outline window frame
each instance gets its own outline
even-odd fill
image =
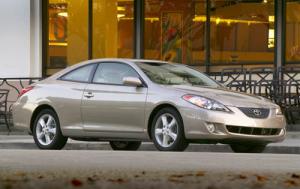
[[[108,83],[95,82],[93,81],[95,76],[96,72],[101,64],[111,64],[109,63],[121,64],[125,65],[134,70],[138,76],[138,77],[141,81],[142,82],[142,86],[138,87],[141,88],[148,88],[148,86],[144,80],[135,68],[129,64],[123,62],[113,61],[107,61],[103,62],[99,62],[94,71],[91,79],[90,84],[105,85],[120,86],[129,87],[133,87],[131,86],[126,85],[122,84],[118,84]]]
[[[65,73],[56,80],[66,81],[80,83],[91,83],[92,80],[91,80],[93,77],[97,67],[98,67],[97,63],[92,63],[84,65],[78,67],[74,69],[69,71],[70,72]],[[92,70],[91,71],[90,75],[88,79],[88,81],[80,81],[76,80],[64,79],[65,76],[72,73],[73,72],[77,71],[77,70],[88,66],[93,66]]]

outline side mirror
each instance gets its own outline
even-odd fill
[[[135,77],[124,77],[123,80],[123,84],[126,85],[130,86],[139,87],[143,85],[141,80],[139,78]]]

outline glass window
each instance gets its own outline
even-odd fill
[[[195,65],[200,64],[204,62],[204,40],[206,15],[205,12],[205,0],[145,0],[145,34],[144,38],[145,58],[150,59],[155,59]]]
[[[230,63],[232,64],[237,63],[273,63],[274,55],[274,1],[272,0],[263,1],[251,0],[211,0],[211,16],[210,20],[211,24],[211,63]]]
[[[122,85],[123,83],[123,78],[126,77],[138,77],[139,79],[139,76],[135,70],[131,67],[125,64],[121,63],[101,63],[98,67],[95,73],[93,80],[93,82],[98,83],[109,84],[113,84]]]
[[[48,11],[48,36],[49,34],[48,54],[46,68],[46,75],[51,75],[60,70],[66,67],[88,59],[89,57],[89,44],[92,43],[92,52],[93,58],[119,57],[120,58],[132,58],[134,53],[133,54],[134,29],[133,25],[134,21],[133,14],[134,11],[133,0],[95,0],[91,1],[85,0],[49,0]],[[92,2],[93,21],[92,26],[92,41],[89,41],[89,10],[89,2]]]
[[[73,81],[84,82],[88,82],[91,76],[92,71],[95,66],[95,64],[90,64],[92,65],[83,66],[68,73],[61,78],[62,80]]]
[[[300,60],[300,17],[299,13],[300,9],[300,0],[287,0],[286,15],[286,60],[289,62],[299,62]]]
[[[48,31],[49,38],[48,51],[48,57],[46,67],[47,68],[46,73],[47,75],[51,75],[61,69],[87,59],[88,59],[88,0],[49,0],[48,11]]]
[[[133,37],[134,30],[133,22],[134,24],[133,13],[133,0],[93,0],[93,58],[119,57],[120,58],[133,58]]]
[[[214,87],[221,87],[218,83],[211,79],[207,76],[195,70],[183,65],[179,65],[162,63],[140,62],[136,63],[149,78],[154,82],[158,84],[167,85],[191,85]]]

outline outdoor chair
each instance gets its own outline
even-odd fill
[[[251,81],[251,86],[252,84],[251,91],[252,89],[252,94],[264,97],[269,99],[275,101],[275,95],[274,84],[274,80],[264,80],[262,81]]]
[[[9,110],[8,112],[7,102],[9,91],[9,90],[4,89],[0,89],[0,116],[3,117],[4,123],[6,126],[9,132],[10,130],[8,117],[9,115]]]
[[[238,91],[242,92],[246,92],[247,84],[246,76],[247,72],[247,70],[243,68],[225,68],[227,69],[223,69],[221,73],[221,80],[220,82],[227,86],[229,89]]]
[[[250,93],[252,93],[254,94],[255,92],[251,90],[255,90],[255,86],[259,85],[261,83],[268,83],[273,80],[274,73],[275,73],[273,68],[269,67],[257,67],[249,70],[249,79],[248,84],[253,87],[250,87]],[[254,86],[252,85],[255,84]]]
[[[281,76],[283,80],[287,81],[287,83],[295,81],[299,82],[300,80],[300,66],[292,66],[290,67],[280,67],[277,72],[277,73],[280,78]]]
[[[295,124],[295,119],[294,115],[297,115],[297,117],[300,117],[300,81],[295,80],[286,84],[287,93],[286,94],[286,103],[284,108],[286,116],[288,122],[291,123]]]

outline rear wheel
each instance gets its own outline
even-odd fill
[[[133,151],[138,150],[139,146],[140,148],[141,142],[137,141],[110,141],[110,145],[113,150],[124,151]]]
[[[175,109],[171,108],[163,108],[156,114],[152,122],[151,133],[152,139],[157,149],[161,151],[183,151],[187,148],[188,144],[188,143],[185,138],[184,132],[184,128],[182,120],[180,115]]]
[[[230,144],[231,149],[235,152],[238,153],[261,153],[265,150],[266,144]]]
[[[34,122],[33,129],[33,136],[35,143],[40,149],[57,150],[62,149],[65,145],[67,141],[68,138],[63,136],[60,129],[60,125],[59,120],[56,114],[53,110],[49,109],[43,109],[37,116]]]

